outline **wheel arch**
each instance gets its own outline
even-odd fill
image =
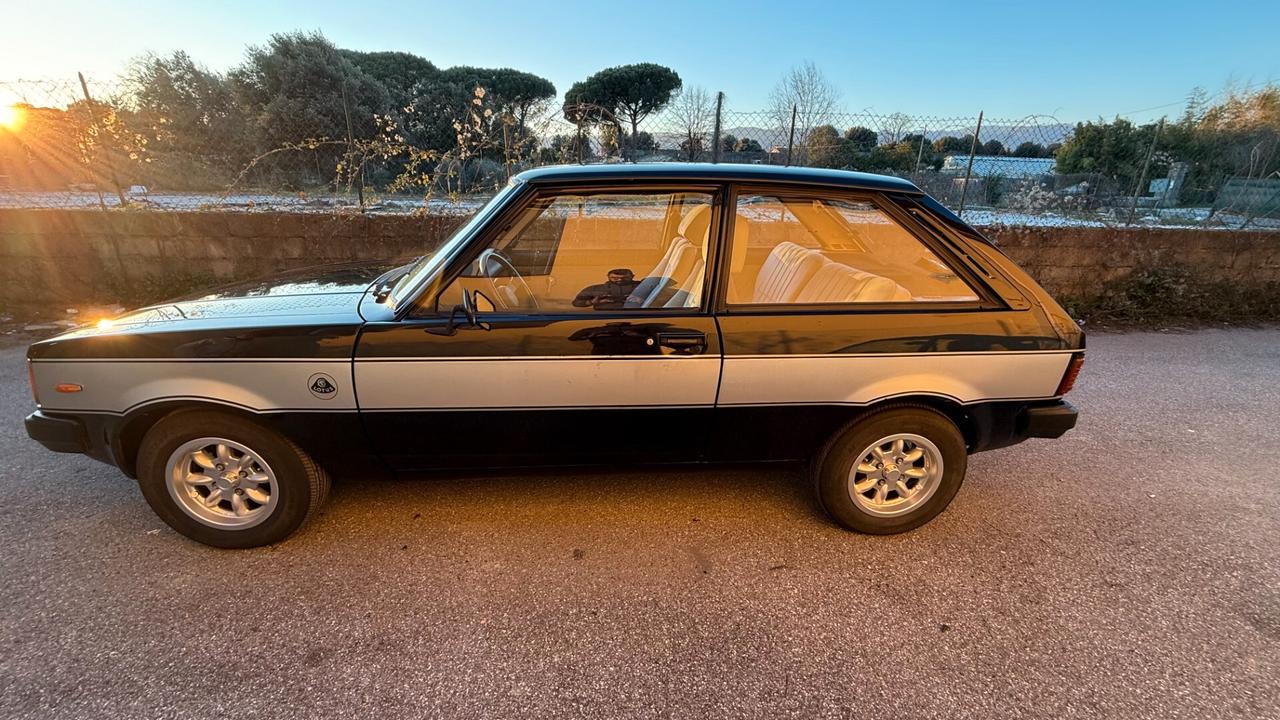
[[[971,406],[964,405],[952,398],[938,395],[921,394],[886,400],[878,403],[879,407],[897,403],[908,403],[926,406],[941,413],[947,417],[957,426],[965,440],[966,448],[971,450],[978,443],[979,428],[971,412]]]
[[[951,397],[936,394],[918,393],[895,396],[881,399],[869,404],[852,409],[838,427],[832,429],[832,435],[841,432],[850,425],[870,415],[885,409],[905,405],[921,406],[938,412],[946,417],[956,425],[965,441],[966,448],[970,453],[981,444],[982,428],[973,411],[973,406],[963,404]]]
[[[235,416],[263,423],[266,416],[234,405],[208,401],[182,399],[150,404],[133,410],[125,414],[110,438],[112,455],[118,467],[129,477],[136,478],[138,452],[144,437],[159,422],[176,414],[195,411],[206,411]]]
[[[354,410],[322,413],[305,412],[262,412],[235,404],[199,398],[175,398],[145,405],[131,410],[116,421],[106,434],[110,447],[111,461],[130,477],[136,478],[138,453],[144,437],[157,423],[176,414],[194,411],[209,411],[250,421],[279,434],[312,457],[316,463],[330,472],[357,471],[366,476],[390,477],[391,473],[378,457],[369,443],[358,413]]]

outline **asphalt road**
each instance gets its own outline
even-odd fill
[[[19,420],[30,405],[20,347],[0,351],[0,718],[338,717],[446,717],[1159,718],[1280,718],[1280,329],[1091,336],[1090,356],[1073,399],[1082,410],[1082,425],[1060,441],[1037,441],[973,457],[968,480],[950,509],[928,526],[901,537],[868,537],[843,532],[822,519],[797,468],[768,468],[552,473],[390,482],[340,481],[322,516],[283,545],[251,551],[216,551],[184,540],[151,514],[131,480],[86,458],[48,453],[25,437]]]

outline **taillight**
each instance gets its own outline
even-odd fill
[[[1071,391],[1082,368],[1084,361],[1084,353],[1074,353],[1072,357],[1059,385],[1055,394],[1061,397]]]
[[[37,405],[39,405],[39,401],[33,363],[28,360],[27,364],[28,366],[28,375],[30,388],[33,399]]]

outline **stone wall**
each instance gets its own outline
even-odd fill
[[[87,210],[0,210],[0,305],[29,305],[33,299],[66,305],[121,302],[127,306],[188,293],[193,290],[307,265],[418,255],[434,247],[466,218],[449,216],[374,216],[319,214],[200,212],[106,212]]]
[[[0,210],[0,306],[60,305],[103,303],[139,304],[226,282],[310,264],[414,256],[433,248],[466,218],[451,216],[373,216],[314,214],[202,212],[106,212],[87,210],[7,210]],[[986,229],[1005,251],[1055,295],[1083,299],[1095,298],[1106,282],[1121,279],[1138,269],[1184,265],[1208,281],[1224,281],[1249,286],[1280,282],[1280,232],[1182,229],[1043,227],[1004,227]]]
[[[1227,282],[1244,286],[1259,286],[1280,282],[1280,232],[1158,228],[1024,227],[1000,227],[982,229],[1014,260],[1055,296],[1088,300],[1095,299],[1108,283],[1121,280],[1138,270],[1178,267],[1188,268],[1198,279],[1208,283]]]

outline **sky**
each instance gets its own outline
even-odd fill
[[[241,61],[246,45],[263,44],[272,33],[318,29],[338,46],[362,50],[399,50],[420,54],[438,65],[510,66],[550,78],[562,94],[573,82],[607,66],[651,61],[673,67],[687,84],[725,92],[728,107],[738,110],[766,109],[770,88],[789,67],[812,60],[841,91],[843,110],[959,117],[983,112],[997,119],[1046,113],[1067,122],[1120,115],[1142,121],[1179,114],[1192,87],[1219,93],[1229,84],[1246,87],[1280,79],[1280,2],[1197,1],[941,2],[704,2],[621,1],[617,2],[377,2],[370,0],[283,2],[233,0],[194,2],[135,0],[120,4],[98,0],[0,0],[0,80],[74,78],[77,71],[104,81],[117,75],[135,55],[182,49],[213,70],[226,70]]]

